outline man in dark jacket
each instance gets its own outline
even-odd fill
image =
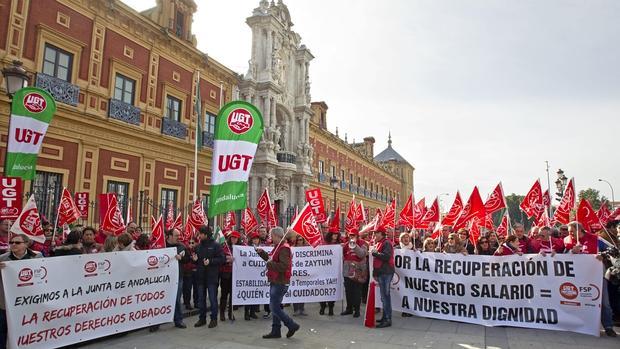
[[[275,338],[281,338],[281,322],[284,322],[288,329],[286,336],[288,338],[292,337],[296,331],[300,329],[300,325],[294,322],[284,311],[281,306],[284,295],[287,293],[290,282],[292,266],[292,255],[290,246],[284,238],[284,230],[280,227],[271,228],[271,237],[275,246],[276,246],[270,255],[260,248],[256,248],[256,251],[262,259],[266,261],[267,273],[267,277],[270,284],[270,308],[273,314],[272,327],[272,331],[262,337],[266,339]]]
[[[370,251],[373,257],[373,277],[379,286],[381,300],[383,304],[383,316],[376,328],[382,328],[391,326],[391,318],[392,313],[390,293],[390,287],[393,276],[395,272],[394,255],[392,244],[386,237],[386,232],[384,226],[378,226],[375,231],[375,235],[376,243]]]
[[[218,305],[217,298],[217,293],[219,278],[219,270],[221,265],[225,263],[225,256],[222,248],[213,238],[213,234],[211,228],[207,226],[201,226],[199,229],[200,244],[196,247],[196,252],[192,255],[192,259],[196,265],[197,269],[198,285],[198,297],[199,319],[193,327],[200,327],[206,325],[206,311],[205,288],[207,289],[211,310],[209,328],[213,328],[217,326]]]

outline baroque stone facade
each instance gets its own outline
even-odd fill
[[[247,72],[239,85],[241,98],[257,106],[262,112],[265,126],[263,138],[259,144],[250,177],[249,190],[250,205],[254,208],[261,192],[268,187],[272,200],[276,201],[276,208],[279,213],[296,205],[303,206],[305,199],[305,190],[309,185],[312,173],[311,166],[313,151],[309,141],[309,121],[312,115],[310,100],[309,64],[313,57],[308,48],[301,43],[301,36],[290,29],[293,25],[288,8],[279,0],[277,4],[263,0],[246,21],[252,30],[252,51]]]

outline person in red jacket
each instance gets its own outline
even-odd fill
[[[517,254],[517,255],[521,255],[524,253],[520,249],[519,238],[515,235],[511,235],[506,238],[504,244],[500,245],[494,254],[494,256],[505,256]]]
[[[581,224],[577,222],[570,222],[568,225],[568,231],[569,235],[564,238],[564,243],[566,251],[570,253],[579,254],[598,254],[598,239],[596,235],[587,233]]]
[[[356,318],[360,316],[360,305],[362,298],[362,291],[368,278],[368,263],[367,259],[368,251],[368,244],[363,240],[358,238],[358,230],[355,228],[348,233],[348,241],[342,244],[343,248],[343,270],[346,301],[346,309],[339,315],[352,315]]]
[[[386,232],[385,227],[380,226],[375,229],[375,237],[376,243],[370,250],[373,256],[373,277],[379,286],[381,299],[383,306],[382,318],[376,328],[391,327],[392,311],[390,293],[390,285],[395,272],[394,253],[392,243],[386,237]]]
[[[543,255],[550,252],[552,256],[559,252],[559,254],[563,252],[565,248],[562,239],[556,238],[551,235],[551,227],[543,227],[539,229],[538,236],[530,240],[530,252],[535,253],[539,253]]]
[[[284,311],[281,306],[283,298],[288,290],[292,273],[292,256],[291,249],[288,243],[284,238],[284,230],[280,227],[273,227],[270,232],[275,247],[273,251],[269,254],[260,248],[256,248],[256,251],[262,259],[266,261],[267,273],[267,277],[270,284],[270,308],[273,314],[272,327],[271,332],[262,337],[266,339],[277,338],[281,338],[281,321],[285,324],[288,329],[286,336],[288,338],[292,337],[299,329],[300,325],[293,321]]]
[[[521,253],[528,253],[530,250],[530,240],[525,234],[525,230],[523,225],[517,222],[514,226],[514,234],[517,236],[520,248]]]

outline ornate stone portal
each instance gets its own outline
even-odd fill
[[[278,205],[277,209],[281,217],[286,211],[290,212],[298,204],[300,209],[305,201],[305,191],[311,179],[311,165],[313,149],[309,142],[309,121],[312,115],[310,100],[309,63],[314,57],[305,46],[300,44],[301,37],[290,29],[293,25],[287,6],[280,0],[276,3],[262,0],[246,23],[252,28],[252,56],[248,62],[248,71],[240,85],[240,97],[255,105],[261,110],[264,120],[265,128],[262,140],[259,144],[249,183],[249,204],[255,208],[257,200],[264,188],[268,188],[272,198]],[[281,224],[289,223],[281,220]]]

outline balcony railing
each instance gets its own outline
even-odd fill
[[[207,131],[203,131],[202,134],[202,146],[204,147],[213,148],[214,142],[214,134]]]
[[[280,162],[294,164],[296,163],[296,154],[292,152],[284,151],[279,151],[276,155],[278,162]]]
[[[35,86],[49,92],[56,101],[73,106],[78,106],[79,87],[68,82],[39,72],[36,75],[36,79]]]
[[[135,125],[140,125],[140,109],[135,106],[116,99],[109,99],[109,107],[108,116],[111,118],[129,123]]]
[[[187,125],[184,124],[178,121],[174,120],[170,118],[164,117],[162,120],[162,134],[174,137],[181,139],[185,139],[187,135]]]

